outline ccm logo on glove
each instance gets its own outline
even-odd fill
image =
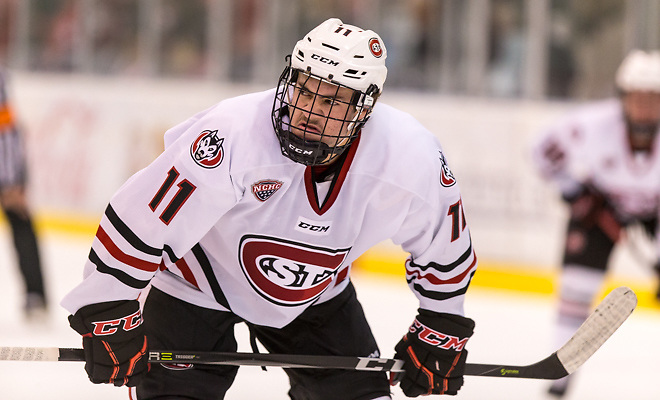
[[[459,352],[462,351],[469,339],[469,337],[461,338],[436,331],[424,325],[416,319],[415,319],[413,323],[409,328],[409,332],[416,335],[420,341],[427,344],[441,349],[450,350],[452,349]]]
[[[462,386],[464,381],[463,376],[467,354],[466,345],[474,330],[474,321],[462,316],[451,314],[434,312],[419,308],[417,316],[402,339],[395,347],[395,358],[404,361],[403,372],[390,375],[391,384],[398,383],[404,394],[409,397],[416,397],[421,395],[440,394],[455,395]]]
[[[96,336],[111,335],[117,332],[121,325],[124,331],[130,331],[141,325],[142,319],[140,311],[138,310],[132,314],[118,319],[104,321],[92,322],[94,326],[93,334]]]
[[[86,372],[93,383],[109,383],[118,386],[136,386],[149,369],[146,353],[148,347],[139,302],[135,300],[119,300],[115,301],[91,304],[82,307],[73,315],[69,316],[70,326],[82,336]]]

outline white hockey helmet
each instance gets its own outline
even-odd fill
[[[336,18],[331,18],[322,23],[311,31],[296,44],[289,58],[290,64],[286,66],[279,80],[272,112],[272,121],[281,146],[282,153],[293,161],[307,165],[316,165],[327,164],[342,154],[359,135],[360,129],[368,119],[375,103],[382,90],[387,74],[385,63],[387,52],[380,36],[373,31],[346,24]],[[350,117],[348,113],[342,118],[323,116],[326,120],[320,141],[317,134],[309,135],[307,129],[294,135],[290,122],[291,113],[305,112],[298,101],[300,97],[292,95],[297,81],[300,76],[320,82],[325,82],[340,88],[348,88],[354,92],[350,104],[354,111]],[[324,131],[329,119],[343,123],[341,133]],[[334,146],[326,143],[329,136],[334,139]],[[318,101],[315,96],[312,104]]]
[[[651,51],[633,50],[623,60],[617,71],[615,80],[617,88],[623,92],[638,91],[647,91],[660,93],[660,51]]]
[[[371,85],[376,85],[378,92],[382,91],[387,74],[387,69],[385,65],[386,49],[379,35],[371,30],[364,30],[353,25],[343,24],[341,20],[336,18],[330,18],[315,28],[296,44],[292,53],[292,67],[359,91],[366,92]]]

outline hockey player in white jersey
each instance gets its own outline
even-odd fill
[[[660,142],[656,139],[660,124],[660,52],[635,50],[624,59],[617,72],[615,81],[619,94],[617,98],[588,105],[564,118],[541,135],[533,148],[534,158],[542,176],[556,183],[564,200],[570,205],[570,216],[566,234],[561,278],[557,341],[562,345],[581,324],[589,313],[593,300],[600,290],[613,247],[624,237],[627,227],[639,226],[652,238],[657,238],[658,216],[660,209]],[[567,391],[568,377],[551,384],[550,393],[561,396]]]
[[[378,34],[330,18],[307,34],[295,47],[275,89],[225,100],[170,129],[165,136],[165,151],[150,165],[130,178],[109,201],[84,269],[84,280],[61,301],[71,314],[70,325],[83,336],[87,372],[92,382],[131,386],[133,398],[223,399],[235,376],[238,367],[209,367],[185,365],[150,365],[144,360],[147,349],[218,351],[237,351],[232,327],[243,321],[270,353],[377,357],[380,353],[350,280],[351,263],[371,247],[389,237],[411,254],[405,266],[408,284],[419,300],[419,312],[395,350],[395,357],[405,360],[405,372],[395,378],[406,395],[455,394],[462,385],[467,343],[475,323],[464,315],[463,301],[477,264],[458,187],[436,138],[409,115],[378,102],[386,77],[386,49]],[[384,372],[288,369],[291,399],[390,399],[390,383]],[[151,283],[142,316],[136,298]]]

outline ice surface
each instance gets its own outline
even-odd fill
[[[8,233],[0,227],[0,269],[4,277],[0,282],[4,306],[0,308],[0,346],[39,346],[80,347],[80,337],[68,327],[65,311],[56,304],[62,296],[80,281],[83,262],[88,254],[91,238],[48,234],[42,236],[44,266],[51,304],[50,321],[46,324],[25,323],[21,314],[22,292]],[[552,323],[554,316],[554,303],[551,297],[516,293],[473,287],[468,294],[465,312],[477,322],[475,333],[468,345],[468,362],[519,364],[530,364],[552,353]],[[629,319],[577,373],[567,400],[587,400],[630,399],[641,400],[660,399],[660,387],[657,383],[660,357],[660,315],[657,310],[637,309]],[[95,400],[128,399],[127,389],[105,385],[92,385],[87,379],[81,362],[0,362],[0,400],[40,399]],[[393,356],[393,347],[412,321],[418,304],[402,278],[393,279],[355,273],[353,277],[357,290],[385,358]],[[454,399],[495,400],[544,400],[549,398],[545,393],[549,381],[480,377],[466,377],[464,387]],[[287,400],[288,381],[282,369],[270,368],[265,372],[257,367],[242,367],[233,386],[227,395],[227,400]],[[239,351],[250,351],[245,329],[239,328]],[[393,390],[393,399],[406,398],[396,386]]]

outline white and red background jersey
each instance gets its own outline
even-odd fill
[[[352,262],[371,247],[389,238],[412,255],[405,264],[407,282],[424,309],[463,315],[464,296],[477,264],[457,185],[436,137],[409,115],[384,104],[377,104],[359,139],[351,148],[334,184],[316,184],[311,180],[311,168],[294,162],[283,156],[271,122],[274,89],[225,100],[167,131],[164,151],[153,163],[130,178],[111,199],[101,221],[84,270],[84,280],[61,301],[71,314],[84,305],[120,299],[135,299],[150,284],[175,297],[202,307],[231,311],[251,323],[276,327],[285,326],[311,305],[331,299],[346,287]],[[320,192],[328,191],[325,203],[316,200],[317,185]]]
[[[533,150],[535,164],[543,177],[556,182],[562,192],[567,195],[573,194],[581,184],[589,183],[606,197],[622,220],[650,219],[658,216],[660,196],[660,142],[656,139],[650,152],[646,153],[635,153],[630,150],[622,106],[618,99],[612,99],[584,106],[570,114],[543,132],[534,145]]]

